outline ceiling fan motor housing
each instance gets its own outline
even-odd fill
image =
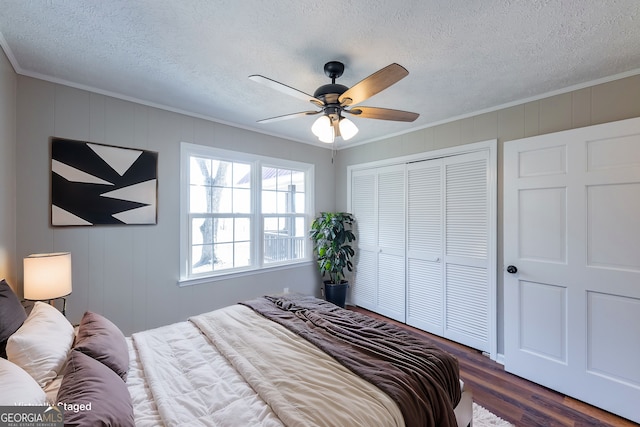
[[[341,117],[342,108],[338,105],[333,104],[331,105],[325,106],[323,109],[324,114],[330,118],[332,122],[335,121],[339,121]]]
[[[319,87],[314,93],[314,97],[315,97],[324,101],[328,104],[333,103],[338,103],[337,98],[342,94],[348,90],[348,87],[340,84],[326,84]],[[335,97],[329,96],[327,95],[335,95]]]
[[[341,77],[344,71],[344,64],[338,61],[329,61],[324,66],[324,71],[326,75],[332,79],[332,83],[320,86],[314,93],[314,97],[324,101],[325,105],[324,112],[329,115],[333,112],[339,112],[334,108],[329,109],[335,111],[327,111],[329,107],[337,107],[339,104],[338,97],[349,89],[347,86],[335,83],[335,79]]]

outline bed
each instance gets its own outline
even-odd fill
[[[97,313],[87,312],[75,329],[51,306],[38,302],[18,329],[5,340],[8,360],[0,360],[0,404],[56,403],[65,413],[65,425],[212,426],[464,426],[472,423],[471,395],[459,379],[457,360],[409,331],[309,296],[289,294],[263,297],[192,317],[186,321],[124,336],[112,322]],[[55,345],[54,363],[25,331],[46,334],[48,351]],[[13,403],[7,401],[4,384],[11,384]],[[0,296],[0,323],[4,311]]]

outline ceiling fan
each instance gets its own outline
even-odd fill
[[[267,123],[304,116],[324,114],[314,122],[311,130],[323,142],[331,143],[340,135],[345,141],[354,136],[358,130],[354,123],[343,117],[343,113],[365,118],[396,121],[411,122],[418,118],[419,114],[405,111],[375,107],[359,106],[360,103],[389,87],[408,75],[408,71],[398,64],[392,63],[362,80],[350,88],[335,82],[344,72],[344,64],[338,61],[329,61],[324,66],[324,72],[333,82],[321,86],[311,95],[276,81],[260,75],[250,75],[249,79],[313,104],[321,109],[295,113],[259,120],[258,123]]]

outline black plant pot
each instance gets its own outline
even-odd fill
[[[345,304],[346,300],[347,292],[349,285],[347,281],[343,281],[339,284],[332,283],[328,281],[324,281],[325,298],[326,300],[340,307],[345,308]]]

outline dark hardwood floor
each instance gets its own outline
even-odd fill
[[[506,372],[502,365],[493,361],[476,350],[431,334],[392,320],[358,307],[348,306],[347,308],[388,321],[421,334],[458,358],[461,378],[472,391],[474,401],[504,419],[518,426],[534,427],[543,426],[574,426],[578,427],[595,426],[611,426],[622,427],[639,425],[630,421],[531,382]]]

